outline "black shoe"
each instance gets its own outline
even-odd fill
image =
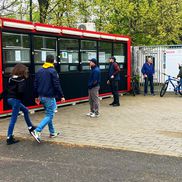
[[[32,125],[32,127],[28,129],[31,135],[31,132],[35,130],[36,128],[36,126]]]
[[[115,103],[113,102],[109,104],[111,106]]]
[[[121,106],[120,105],[118,102],[117,104],[113,104],[113,107]]]
[[[9,145],[14,144],[19,142],[19,140],[16,140],[13,136],[9,136],[11,137],[7,138],[6,143],[7,141],[7,145]]]

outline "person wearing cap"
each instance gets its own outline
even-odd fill
[[[109,58],[109,61],[110,65],[109,63],[108,77],[107,84],[110,85],[111,91],[113,95],[114,100],[113,101],[110,105],[115,107],[116,106],[120,106],[119,97],[118,91],[120,76],[119,71],[120,73],[120,68],[118,64],[116,62],[116,58],[113,56]]]
[[[65,100],[62,89],[60,83],[59,77],[54,67],[54,56],[52,55],[47,55],[46,60],[46,61],[43,65],[38,71],[35,75],[35,80],[34,84],[35,96],[36,96],[35,101],[38,105],[41,101],[45,109],[45,116],[41,121],[36,128],[36,129],[31,132],[32,136],[36,139],[36,141],[40,143],[41,139],[41,133],[45,126],[48,125],[49,133],[50,133],[49,138],[53,138],[59,135],[59,133],[55,131],[55,129],[53,123],[53,119],[56,107],[56,102],[55,98],[59,98],[63,103]]]
[[[88,90],[89,100],[90,108],[90,112],[86,114],[88,116],[93,118],[96,117],[100,116],[99,109],[100,104],[99,101],[99,91],[100,87],[101,73],[99,67],[97,65],[97,60],[94,58],[93,58],[89,60],[89,62],[91,70],[90,75],[88,81]]]

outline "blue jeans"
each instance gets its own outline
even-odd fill
[[[28,109],[20,102],[22,101],[13,98],[9,98],[8,100],[8,104],[12,106],[12,114],[9,125],[7,136],[9,137],[13,135],[13,132],[15,124],[16,123],[19,111],[22,111],[24,114],[24,116],[27,126],[30,127],[32,126],[32,122],[30,121]]]
[[[41,97],[40,96],[40,100],[44,107],[45,111],[45,116],[41,122],[39,124],[36,129],[36,131],[41,132],[46,125],[48,124],[49,131],[52,135],[55,131],[54,126],[53,124],[53,120],[52,122],[54,116],[54,112],[56,108],[56,102],[55,98]]]
[[[180,78],[180,85],[182,88],[182,78]]]

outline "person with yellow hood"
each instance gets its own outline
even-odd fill
[[[31,132],[32,136],[36,139],[36,141],[40,143],[41,141],[41,133],[43,129],[47,124],[49,129],[51,139],[52,138],[55,137],[59,135],[59,133],[55,131],[55,129],[53,123],[54,112],[56,108],[56,102],[55,98],[61,98],[61,101],[65,102],[65,100],[61,86],[59,77],[54,67],[54,56],[52,55],[47,55],[46,60],[46,61],[43,65],[38,71],[35,75],[34,87],[35,93],[35,101],[37,104],[42,103],[45,109],[45,116],[42,120],[38,125],[36,129]]]

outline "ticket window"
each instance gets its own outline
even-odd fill
[[[100,69],[106,69],[108,68],[109,58],[111,57],[112,53],[112,42],[105,42],[101,41],[98,43],[99,49],[99,63]]]
[[[21,63],[26,65],[29,66],[30,62],[30,39],[29,35],[25,34],[10,33],[4,32],[2,34],[2,38],[3,56],[3,63],[4,73],[8,73],[7,74],[11,73],[11,72],[13,68],[17,63]]]
[[[82,69],[85,70],[89,70],[90,68],[88,61],[88,60],[93,58],[97,58],[97,43],[96,41],[86,40],[81,40],[81,55]]]
[[[40,36],[34,36],[34,60],[35,68],[35,72],[37,72],[37,71],[41,66],[42,68],[42,64],[46,61],[46,56],[49,55],[53,55],[55,59],[55,63],[56,61],[56,57],[57,43],[57,39],[52,37]]]
[[[60,38],[59,41],[59,55],[60,71],[63,72],[72,71],[76,71],[78,70],[79,58],[79,40],[77,39],[64,38]]]

